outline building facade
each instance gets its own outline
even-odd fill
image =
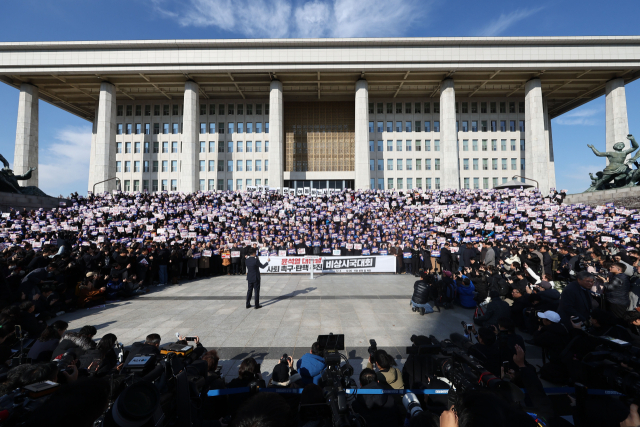
[[[17,174],[38,163],[38,102],[39,98],[93,122],[88,190],[167,191],[243,190],[250,186],[379,189],[490,189],[513,178],[533,180],[544,193],[556,186],[551,119],[603,94],[607,96],[606,147],[625,140],[628,129],[624,85],[640,77],[640,39],[636,37],[566,37],[562,38],[244,40],[116,42],[0,43],[0,80],[21,89],[14,165]],[[37,174],[30,183],[37,186]]]

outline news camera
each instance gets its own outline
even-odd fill
[[[415,346],[405,348],[407,354],[422,355],[427,356],[428,366],[428,371],[434,377],[446,378],[453,388],[449,390],[449,406],[454,405],[460,395],[472,390],[489,389],[509,394],[511,390],[511,385],[492,374],[486,369],[472,356],[468,355],[465,349],[449,340],[438,341],[433,335],[426,337],[418,337],[414,335],[411,339]]]
[[[356,382],[351,378],[354,372],[354,368],[350,365],[347,357],[338,351],[344,350],[344,334],[335,335],[331,333],[328,335],[319,335],[317,339],[318,344],[324,349],[324,360],[326,365],[326,369],[322,374],[321,383],[326,404],[331,411],[332,423],[334,427],[361,427],[363,423],[359,416],[351,409],[351,402],[356,398],[347,396],[346,389],[356,389]],[[372,340],[374,347],[376,342]],[[345,364],[341,364],[344,359]]]
[[[95,425],[112,427],[129,425],[133,422],[147,421],[152,420],[153,424],[158,426],[171,425],[178,419],[186,426],[191,426],[196,421],[194,415],[197,411],[192,407],[197,379],[187,373],[187,367],[200,353],[195,351],[195,347],[182,341],[163,346],[160,350],[160,354],[136,354],[123,365],[120,375],[111,376],[111,393],[107,410]],[[119,362],[127,359],[127,354],[118,342],[116,352]],[[132,405],[141,405],[139,409],[132,411]]]
[[[589,368],[584,370],[586,374],[584,380],[587,386],[594,388],[613,389],[629,398],[634,402],[640,402],[640,355],[640,349],[623,340],[609,336],[591,337],[599,344],[596,348],[585,356],[581,361]]]

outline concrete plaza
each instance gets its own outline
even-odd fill
[[[351,359],[357,374],[366,363],[369,340],[375,339],[379,348],[385,349],[397,359],[400,366],[406,357],[405,347],[411,345],[410,338],[412,334],[433,335],[443,340],[453,332],[462,332],[460,321],[472,322],[473,311],[457,308],[422,316],[412,311],[409,304],[416,278],[408,275],[317,275],[313,281],[308,275],[295,274],[291,275],[263,275],[261,289],[261,309],[245,309],[247,283],[244,276],[226,276],[198,280],[161,288],[152,288],[152,292],[130,300],[109,303],[102,307],[81,310],[63,315],[61,319],[69,321],[71,331],[86,325],[94,325],[98,330],[97,339],[107,333],[114,333],[125,346],[144,339],[148,333],[161,334],[163,344],[174,342],[176,332],[185,335],[197,335],[205,347],[218,351],[226,378],[235,377],[241,359],[251,356],[262,362],[263,374],[269,375],[274,365],[285,352],[296,360],[309,350],[319,334],[345,334],[345,354]]]

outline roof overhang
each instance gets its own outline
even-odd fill
[[[88,120],[93,119],[101,81],[108,81],[116,85],[118,97],[143,102],[154,99],[182,99],[185,81],[194,80],[200,85],[201,99],[264,99],[268,97],[270,80],[278,79],[282,82],[285,100],[353,100],[356,80],[364,77],[369,81],[369,98],[426,98],[438,96],[441,82],[446,78],[454,78],[457,98],[515,98],[524,96],[525,83],[532,78],[540,78],[551,118],[556,117],[604,94],[606,81],[621,77],[628,83],[640,77],[640,36],[613,36],[606,37],[426,38],[185,40],[41,42],[0,43],[0,80],[15,87],[26,82],[38,86],[41,99]]]

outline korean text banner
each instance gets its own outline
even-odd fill
[[[396,266],[396,258],[391,256],[337,256],[319,257],[315,259],[304,257],[280,257],[272,256],[268,266],[259,271],[264,274],[275,273],[310,273],[311,265],[315,273],[376,273],[395,272]],[[260,257],[261,263],[266,263],[268,258],[266,257]]]

